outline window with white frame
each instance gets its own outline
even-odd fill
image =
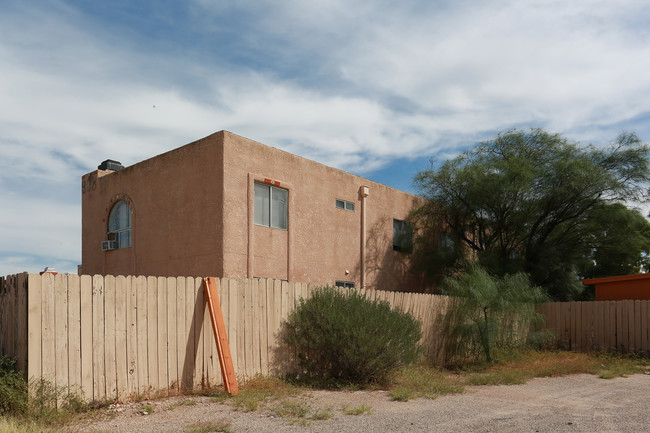
[[[119,200],[112,208],[108,220],[107,235],[108,239],[115,242],[116,248],[126,248],[131,247],[132,243],[131,236],[131,210],[129,204],[123,200]]]
[[[335,207],[339,209],[344,209],[350,211],[354,211],[355,209],[355,203],[340,199],[336,199],[335,202]]]
[[[256,182],[254,186],[254,223],[257,225],[286,230],[288,226],[288,191],[274,186]]]
[[[394,219],[393,222],[393,250],[398,251],[404,253],[412,253],[413,249],[413,232],[411,224],[405,221]]]

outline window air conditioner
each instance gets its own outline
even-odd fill
[[[117,241],[115,240],[104,240],[106,241],[102,241],[102,251],[114,250],[117,249]]]

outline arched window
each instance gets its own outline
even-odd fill
[[[117,248],[126,248],[131,247],[132,243],[131,238],[131,211],[130,207],[126,201],[120,200],[112,207],[108,220],[108,239],[116,241]]]

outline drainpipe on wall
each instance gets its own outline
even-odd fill
[[[360,250],[361,258],[360,257],[361,288],[366,289],[366,209],[366,199],[369,194],[369,186],[361,186],[359,190],[360,197],[361,201],[361,246]]]

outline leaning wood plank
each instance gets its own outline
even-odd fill
[[[230,395],[234,395],[238,394],[238,388],[227,335],[220,304],[215,278],[211,277],[203,280],[204,284],[207,304],[211,319],[211,322],[216,344],[224,385],[226,390]]]
[[[27,341],[28,346],[27,373],[27,379],[40,378],[42,373],[42,353],[41,349],[42,339],[42,322],[41,279],[41,275],[30,274],[28,278],[28,296],[27,300],[28,304]]]

